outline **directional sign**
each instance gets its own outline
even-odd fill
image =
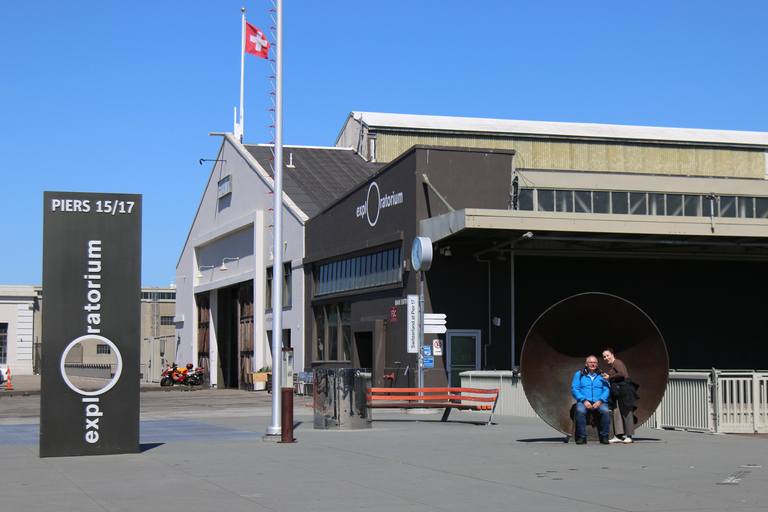
[[[429,314],[425,312],[424,317],[424,333],[442,334],[446,332],[446,314],[436,313]]]
[[[437,325],[444,325],[446,322],[446,314],[432,313],[433,314],[424,313],[424,320],[425,324],[430,325],[428,324]]]
[[[434,357],[432,356],[427,356],[423,358],[423,367],[428,368],[434,368]]]

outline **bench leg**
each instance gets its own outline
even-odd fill
[[[444,413],[441,419],[441,422],[446,422],[452,409],[453,408],[447,407],[446,407],[444,411]]]

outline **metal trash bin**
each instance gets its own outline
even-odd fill
[[[338,368],[314,369],[314,429],[350,430],[355,429],[371,428],[371,412],[366,403],[366,392],[371,386],[371,374],[370,369]]]

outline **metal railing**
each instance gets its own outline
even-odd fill
[[[711,371],[696,371],[676,370],[670,371],[667,389],[656,411],[643,423],[644,427],[679,429],[717,433],[768,433],[768,372],[721,370],[712,369]],[[496,414],[523,417],[538,417],[527,401],[518,373],[510,371],[470,371],[461,373],[463,387],[484,388],[499,388],[499,401]]]

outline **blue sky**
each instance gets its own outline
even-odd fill
[[[680,127],[768,132],[768,3],[763,0],[701,1],[515,1],[391,0],[385,2],[284,0],[284,144],[332,146],[350,110],[528,120]],[[176,263],[212,167],[198,164],[200,158],[215,158],[221,140],[207,133],[233,130],[234,107],[239,104],[241,6],[246,8],[247,20],[269,34],[271,2],[247,0],[129,2],[0,0],[0,175],[4,187],[0,205],[0,284],[42,284],[42,203],[44,190],[143,194],[142,286],[166,286],[174,279]],[[270,68],[266,61],[246,55],[245,143],[270,143]]]

